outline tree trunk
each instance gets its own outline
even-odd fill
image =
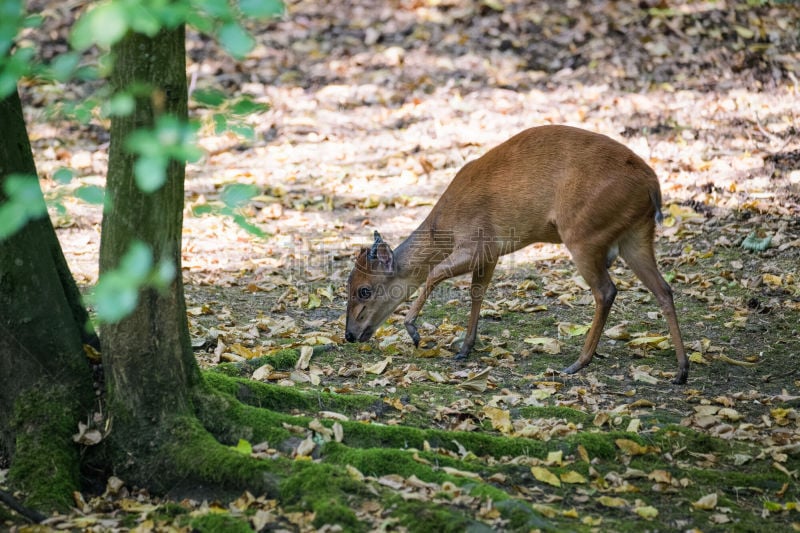
[[[151,86],[151,95],[137,98],[135,110],[131,115],[112,118],[107,189],[114,206],[103,218],[100,257],[100,276],[117,267],[120,258],[135,239],[150,245],[155,262],[165,258],[175,265],[176,277],[165,291],[147,288],[140,291],[138,304],[132,314],[117,323],[102,327],[102,345],[110,412],[114,420],[113,447],[127,456],[139,456],[161,438],[154,433],[175,416],[190,415],[190,388],[199,381],[199,371],[190,346],[181,275],[181,240],[185,162],[171,161],[168,167],[166,183],[153,193],[139,191],[134,178],[134,155],[125,150],[125,141],[129,134],[139,128],[152,128],[158,116],[166,114],[187,120],[187,93],[184,27],[180,27],[163,31],[153,38],[132,32],[114,47],[115,60],[111,83],[116,91],[126,90],[135,84]]]
[[[42,509],[69,506],[71,492],[79,487],[78,447],[71,441],[79,420],[85,420],[93,399],[90,368],[83,349],[82,343],[96,344],[96,338],[89,328],[87,313],[81,302],[79,292],[68,268],[50,220],[47,216],[29,222],[18,232],[0,243],[0,402],[0,457],[11,464],[10,479],[12,484],[28,494],[28,504]],[[0,102],[0,123],[5,127],[0,142],[0,186],[11,173],[37,175],[24,122],[19,96],[16,91]],[[7,200],[0,189],[0,204]]]

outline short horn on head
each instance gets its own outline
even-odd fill
[[[368,259],[375,260],[379,244],[384,242],[378,231],[374,229],[374,242],[368,254]]]

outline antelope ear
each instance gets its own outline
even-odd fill
[[[374,249],[374,257],[386,271],[392,271],[394,262],[393,259],[393,252],[389,245],[384,242],[380,242]]]

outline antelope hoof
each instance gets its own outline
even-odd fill
[[[419,347],[420,336],[416,327],[413,323],[408,323],[410,324],[405,324],[407,331],[410,336],[415,347]]]
[[[456,361],[464,361],[467,359],[468,353],[469,352],[465,352],[459,351],[454,357],[455,362]]]
[[[688,376],[688,368],[681,368],[676,376],[673,380],[672,383],[677,385],[686,384]]]
[[[581,364],[580,361],[577,361],[568,367],[563,369],[561,373],[568,374],[574,374],[586,366],[586,364]]]

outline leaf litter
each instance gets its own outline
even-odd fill
[[[675,529],[712,529],[720,525],[799,527],[800,381],[793,355],[799,353],[800,173],[796,105],[798,90],[797,6],[778,3],[732,3],[726,11],[710,3],[671,3],[669,7],[595,1],[589,6],[454,1],[354,2],[346,12],[326,3],[292,1],[286,18],[257,30],[257,50],[238,64],[190,33],[190,68],[202,86],[249,94],[271,108],[249,119],[255,142],[205,129],[201,141],[208,155],[188,168],[183,264],[192,341],[200,366],[241,365],[293,349],[300,356],[292,369],[261,364],[247,375],[279,386],[374,395],[387,409],[368,415],[379,422],[494,434],[542,442],[613,433],[611,458],[589,453],[582,443],[559,458],[482,457],[483,472],[451,468],[449,475],[485,478],[566,528],[613,529],[616,520],[659,520]],[[610,269],[620,291],[595,361],[575,377],[557,372],[577,357],[594,302],[561,246],[538,244],[501,260],[482,315],[479,343],[466,365],[452,363],[467,323],[468,293],[464,280],[446,281],[422,311],[424,346],[416,351],[402,328],[403,306],[368,345],[347,345],[343,340],[345,284],[354,254],[377,227],[395,247],[424,216],[460,165],[523,128],[543,123],[570,123],[617,137],[645,158],[659,174],[666,203],[657,244],[659,260],[674,290],[692,367],[688,386],[672,388],[672,350],[657,305],[619,261]],[[59,124],[38,119],[44,105],[86,94],[86,88],[27,86],[22,91],[37,167],[45,178],[68,166],[76,174],[69,186],[44,179],[45,195],[63,203],[65,211],[52,213],[71,268],[81,283],[96,282],[100,209],[64,193],[64,188],[101,185],[108,154],[103,124],[66,131]],[[51,527],[120,528],[117,512],[134,514],[139,532],[165,527],[170,522],[153,511],[169,503],[112,477],[103,495],[76,495],[77,514],[50,517]],[[508,527],[489,500],[467,495],[451,482],[433,483],[396,475],[371,476],[351,467],[351,477],[407,499],[449,499],[498,530]],[[218,511],[241,517],[257,530],[287,528],[309,531],[314,516],[247,493],[229,504],[199,500],[177,502],[194,516]],[[254,184],[261,193],[240,211],[266,235],[256,239],[227,217],[194,214],[194,207],[221,201],[226,184]],[[242,444],[254,456],[293,455],[296,460],[314,460],[323,441],[347,442],[347,432],[311,423],[297,429],[300,440],[290,452],[270,448],[268,443]],[[386,510],[377,498],[363,502],[357,516],[377,528]],[[75,439],[86,446],[104,437],[100,429],[84,424]],[[63,33],[62,21],[48,14],[44,27]],[[45,39],[42,55],[58,53],[59,44]],[[320,412],[307,415],[344,421],[342,413]],[[200,106],[193,111],[200,120],[211,120]]]

